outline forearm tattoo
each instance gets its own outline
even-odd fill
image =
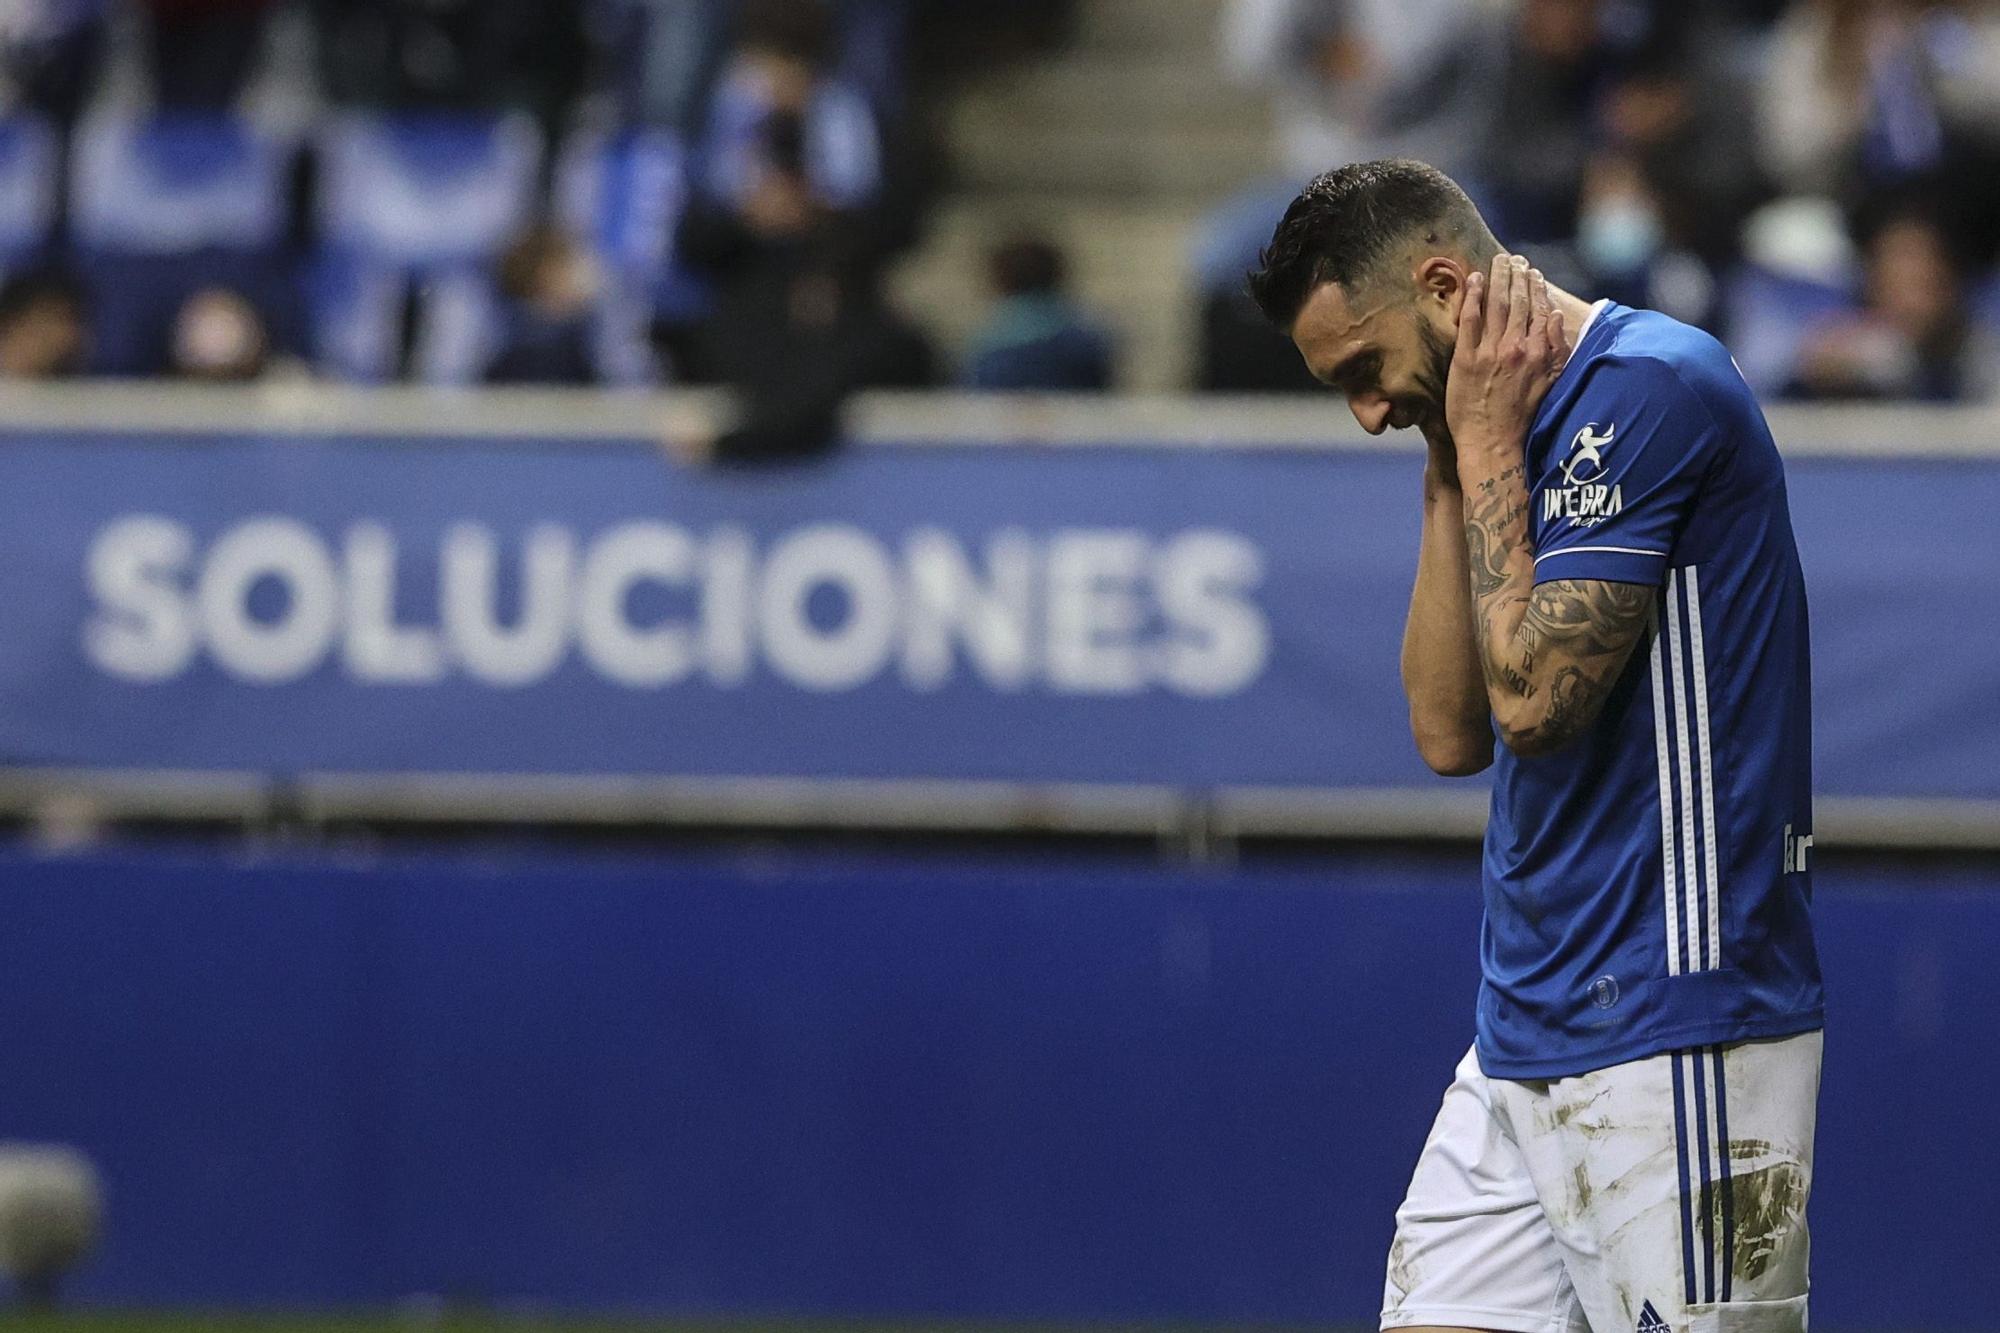
[[[1522,466],[1515,465],[1479,482],[1467,499],[1465,530],[1472,588],[1475,638],[1502,739],[1517,751],[1538,752],[1559,748],[1593,722],[1634,646],[1650,624],[1654,593],[1652,587],[1595,580],[1565,580],[1535,585],[1527,519],[1529,500]]]
[[[1507,654],[1529,672],[1537,655],[1557,664],[1549,681],[1546,713],[1532,733],[1510,739],[1545,750],[1566,744],[1594,720],[1634,646],[1647,629],[1653,611],[1654,591],[1650,586],[1593,580],[1561,580],[1535,586]]]
[[[1522,481],[1526,470],[1518,463],[1479,483],[1476,495],[1467,499],[1465,530],[1475,600],[1485,599],[1500,591],[1507,582],[1509,559],[1526,536],[1527,493]]]

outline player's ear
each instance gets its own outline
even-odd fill
[[[1416,276],[1421,300],[1438,304],[1449,319],[1455,321],[1465,288],[1465,280],[1468,270],[1456,260],[1445,256],[1433,256],[1423,261]]]

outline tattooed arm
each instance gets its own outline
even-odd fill
[[[1650,586],[1601,580],[1560,580],[1534,585],[1531,554],[1524,575],[1510,569],[1516,552],[1527,549],[1526,517],[1517,519],[1518,534],[1469,514],[1467,521],[1468,548],[1486,552],[1486,564],[1473,570],[1475,641],[1481,657],[1488,699],[1502,740],[1518,754],[1544,754],[1568,744],[1597,718],[1606,697],[1650,623],[1655,590]]]
[[[1502,740],[1518,754],[1539,754],[1561,748],[1590,725],[1650,621],[1654,590],[1647,585],[1595,580],[1562,580],[1536,585],[1524,448],[1528,424],[1560,361],[1561,320],[1539,275],[1504,256],[1484,283],[1474,274],[1463,305],[1447,405],[1465,494],[1465,527],[1475,648],[1480,660],[1488,704]]]
[[[1464,527],[1464,500],[1449,439],[1432,439],[1424,480],[1424,514],[1417,572],[1402,646],[1401,673],[1409,706],[1410,726],[1420,754],[1431,769],[1446,776],[1466,776],[1482,771],[1492,763],[1494,739],[1481,663],[1470,638],[1472,620]]]

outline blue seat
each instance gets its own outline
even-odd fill
[[[72,229],[78,268],[92,300],[94,336],[93,368],[106,374],[152,374],[164,370],[174,314],[191,294],[207,286],[235,288],[262,310],[274,340],[283,347],[295,340],[298,296],[286,250],[291,174],[297,143],[227,114],[170,113],[147,118],[105,117],[85,124],[77,135],[70,184]]]
[[[604,260],[625,272],[650,276],[663,270],[671,259],[673,234],[687,200],[686,154],[680,137],[668,131],[629,130],[617,133],[580,133],[566,144],[556,172],[556,211],[564,226],[587,241]]]
[[[687,199],[687,155],[680,137],[668,131],[629,130],[617,133],[581,132],[565,146],[556,174],[556,221],[593,251],[606,275],[606,286],[594,318],[594,342],[599,375],[605,383],[636,385],[655,382],[660,374],[647,337],[660,291],[675,280],[673,243]]]
[[[58,208],[59,148],[56,131],[41,117],[23,115],[0,119],[0,267],[8,270],[31,264],[40,258],[48,242]]]
[[[345,377],[373,383],[395,374],[404,303],[412,291],[423,290],[414,351],[415,377],[429,383],[466,383],[476,379],[491,349],[495,324],[491,266],[501,251],[532,219],[543,149],[540,133],[528,118],[425,115],[383,116],[350,115],[335,121],[318,139],[320,166],[317,213],[321,242],[313,302],[316,345],[323,367]]]

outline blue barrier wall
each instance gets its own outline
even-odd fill
[[[70,1140],[102,1162],[111,1199],[109,1234],[77,1291],[100,1304],[374,1304],[421,1291],[587,1308],[1368,1321],[1375,1309],[1392,1210],[1471,1022],[1477,908],[1471,857],[1458,853],[1219,871],[1080,859],[967,861],[473,854],[287,858],[150,850],[57,857],[1,852],[0,1007],[7,1031],[0,1136]],[[2000,1008],[2000,871],[1828,862],[1818,876],[1831,1013],[1815,1215],[1816,1323],[1823,1328],[1993,1327],[1988,1279],[2000,1142],[1991,1131],[2000,1067],[1990,1023]]]

